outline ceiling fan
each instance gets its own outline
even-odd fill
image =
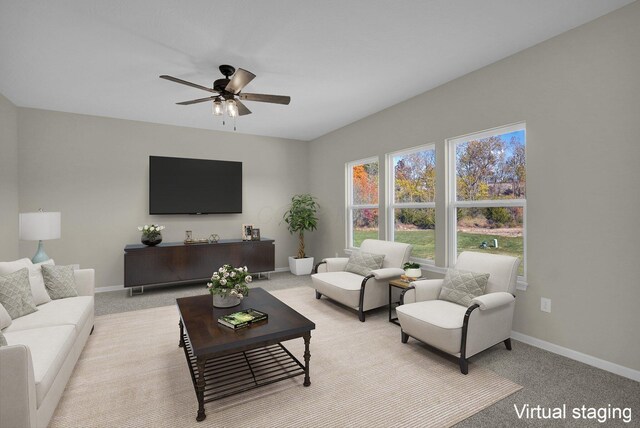
[[[213,101],[213,114],[216,116],[222,116],[226,113],[229,117],[241,116],[251,114],[251,112],[240,100],[271,103],[287,105],[290,103],[290,97],[288,96],[248,93],[241,92],[244,87],[256,77],[254,74],[241,68],[236,69],[232,66],[228,65],[220,65],[219,70],[226,77],[215,80],[211,88],[166,75],[158,76],[161,78],[209,92],[214,94],[213,96],[175,103],[179,105],[189,105],[209,101]]]

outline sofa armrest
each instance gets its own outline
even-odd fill
[[[0,346],[0,427],[36,427],[36,393],[32,358],[28,347],[21,345]]]
[[[80,296],[94,296],[95,292],[95,273],[94,269],[79,269],[74,271],[74,275],[76,284],[76,290]]]
[[[434,300],[438,299],[443,281],[442,279],[434,279],[432,280],[423,280],[411,282],[411,287],[403,295],[403,300],[404,304],[412,303],[416,302]]]
[[[381,280],[394,278],[399,277],[405,273],[403,269],[399,268],[383,268],[381,269],[372,270],[371,272],[374,276],[376,280]]]
[[[480,309],[482,311],[496,308],[507,305],[513,302],[515,298],[512,294],[505,292],[495,292],[475,297],[471,302],[471,304],[478,304]]]

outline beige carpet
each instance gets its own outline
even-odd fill
[[[253,427],[410,427],[451,426],[520,389],[518,385],[472,363],[467,376],[460,374],[457,364],[435,354],[414,340],[405,345],[400,343],[400,328],[386,321],[386,311],[377,311],[361,324],[355,313],[324,300],[315,300],[313,289],[302,288],[274,291],[274,295],[316,323],[311,340],[311,387],[302,387],[302,376],[221,400],[206,404],[207,419],[199,424],[195,420],[197,403],[183,351],[178,346],[178,320],[176,307],[171,306],[103,316],[96,319],[95,332],[89,339],[51,423],[50,427]],[[298,358],[302,360],[303,341],[299,339],[285,344]],[[507,352],[497,348],[489,352]]]

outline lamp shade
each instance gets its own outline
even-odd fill
[[[31,212],[27,213],[19,213],[19,236],[21,240],[46,240],[57,239],[61,237],[61,212]]]

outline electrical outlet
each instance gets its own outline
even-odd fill
[[[541,298],[540,310],[544,312],[550,313],[551,311],[551,299],[545,298]]]

